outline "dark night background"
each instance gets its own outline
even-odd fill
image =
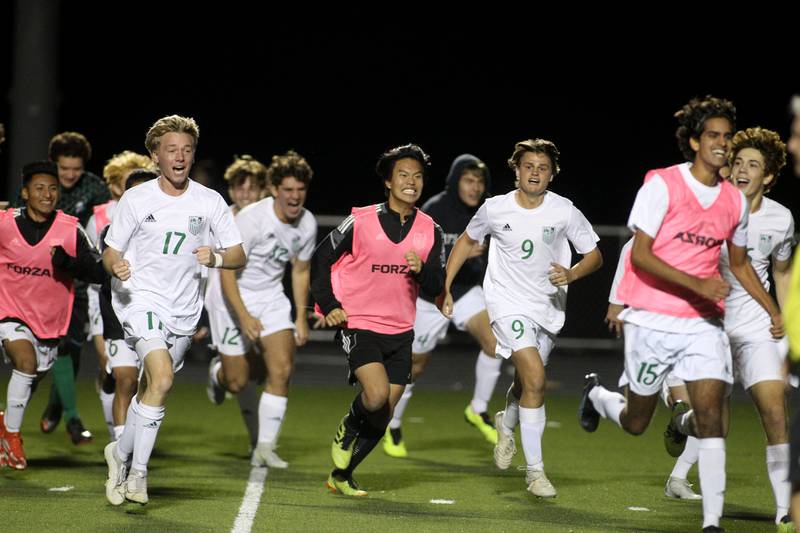
[[[505,164],[516,141],[532,137],[551,138],[562,151],[562,170],[551,189],[573,200],[593,224],[623,224],[645,171],[679,162],[672,114],[691,97],[712,94],[732,99],[739,110],[739,127],[761,125],[788,136],[788,101],[800,89],[791,42],[780,39],[795,32],[778,28],[782,13],[765,8],[722,21],[719,13],[643,13],[629,8],[565,6],[573,12],[555,14],[524,4],[470,9],[462,6],[456,15],[434,16],[434,5],[383,4],[368,9],[342,5],[324,8],[299,2],[278,7],[230,2],[199,8],[198,4],[65,2],[59,3],[58,131],[77,130],[88,136],[95,153],[87,168],[99,174],[107,158],[127,148],[142,152],[145,132],[158,117],[175,113],[194,117],[202,130],[197,158],[215,160],[220,175],[235,154],[252,154],[267,164],[271,155],[293,148],[306,157],[316,172],[306,205],[317,214],[346,214],[351,206],[372,203],[384,198],[372,168],[379,154],[391,146],[416,141],[432,156],[433,169],[421,201],[440,191],[453,157],[470,151],[488,163],[493,175],[493,193],[504,193],[513,186],[513,175]],[[0,158],[0,177],[8,181],[3,189],[16,191],[17,169],[8,169],[14,139],[9,136],[15,8],[11,1],[0,5],[0,120],[6,124],[7,144]],[[787,166],[771,196],[798,213],[800,184]],[[602,277],[611,280],[618,242],[610,242]],[[596,313],[601,312],[608,284],[598,281]],[[46,138],[41,144],[41,156],[46,156]]]

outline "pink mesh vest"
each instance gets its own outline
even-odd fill
[[[73,279],[65,273],[54,270],[51,255],[51,247],[59,245],[71,256],[76,256],[76,230],[78,219],[57,210],[53,223],[44,238],[34,246],[29,245],[19,231],[15,219],[13,209],[0,213],[0,318],[15,318],[25,323],[39,339],[54,339],[66,334],[74,301]]]
[[[719,196],[707,209],[702,207],[682,176],[678,165],[657,171],[667,185],[669,200],[667,212],[653,243],[652,250],[654,254],[675,268],[691,275],[701,278],[720,276],[718,266],[721,247],[732,234],[739,221],[742,207],[739,191],[726,181],[722,181]],[[718,317],[724,315],[724,301],[713,302],[704,298],[690,290],[668,282],[634,267],[629,253],[625,259],[625,269],[618,291],[619,298],[628,306],[675,317]]]

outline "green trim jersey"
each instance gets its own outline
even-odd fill
[[[216,242],[223,250],[241,243],[242,239],[230,211],[219,193],[191,180],[186,190],[179,196],[171,196],[162,191],[159,184],[163,177],[128,190],[119,201],[108,233],[105,239],[107,245],[126,255],[132,252],[137,264],[131,270],[131,278],[126,284],[130,289],[130,307],[144,308],[153,311],[171,332],[180,335],[194,334],[202,309],[201,280],[201,267],[194,252],[201,246],[215,247]],[[126,320],[122,309],[121,323]]]

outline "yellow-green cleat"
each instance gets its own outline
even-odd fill
[[[402,435],[401,428],[392,429],[387,427],[383,440],[383,449],[385,453],[391,457],[398,458],[406,458],[408,454]]]
[[[786,514],[780,521],[777,525],[777,533],[795,533],[796,530],[790,516]]]
[[[480,413],[475,413],[472,409],[470,404],[464,409],[464,414],[466,421],[477,428],[483,435],[486,440],[493,445],[497,445],[498,439],[497,430],[488,414],[486,412]]]
[[[340,423],[331,446],[331,457],[336,468],[343,470],[347,469],[350,463],[353,454],[353,450],[357,434],[350,432],[345,423],[346,416]]]
[[[368,492],[359,488],[355,481],[350,477],[341,479],[332,473],[331,473],[327,481],[326,486],[332,493],[346,496],[357,497],[364,497],[368,496]]]

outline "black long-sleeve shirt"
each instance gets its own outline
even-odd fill
[[[83,227],[78,223],[76,227],[76,257],[69,256],[62,248],[57,247],[52,259],[54,267],[66,272],[69,276],[89,283],[101,283],[105,274],[102,264],[101,256],[89,239]],[[42,240],[49,230],[55,218],[55,212],[49,220],[41,222],[34,221],[28,216],[25,208],[20,208],[15,219],[18,229],[28,244],[34,246]]]
[[[353,235],[352,214],[327,236],[316,248],[311,264],[311,291],[315,300],[325,314],[343,306],[334,295],[331,283],[331,267],[344,253],[352,253]],[[419,273],[413,275],[420,285],[420,289],[428,294],[438,295],[444,289],[444,257],[442,229],[434,223],[434,243]],[[416,207],[403,223],[398,212],[392,211],[385,202],[378,208],[378,218],[384,232],[392,242],[399,243],[405,238],[413,225],[417,212]]]

